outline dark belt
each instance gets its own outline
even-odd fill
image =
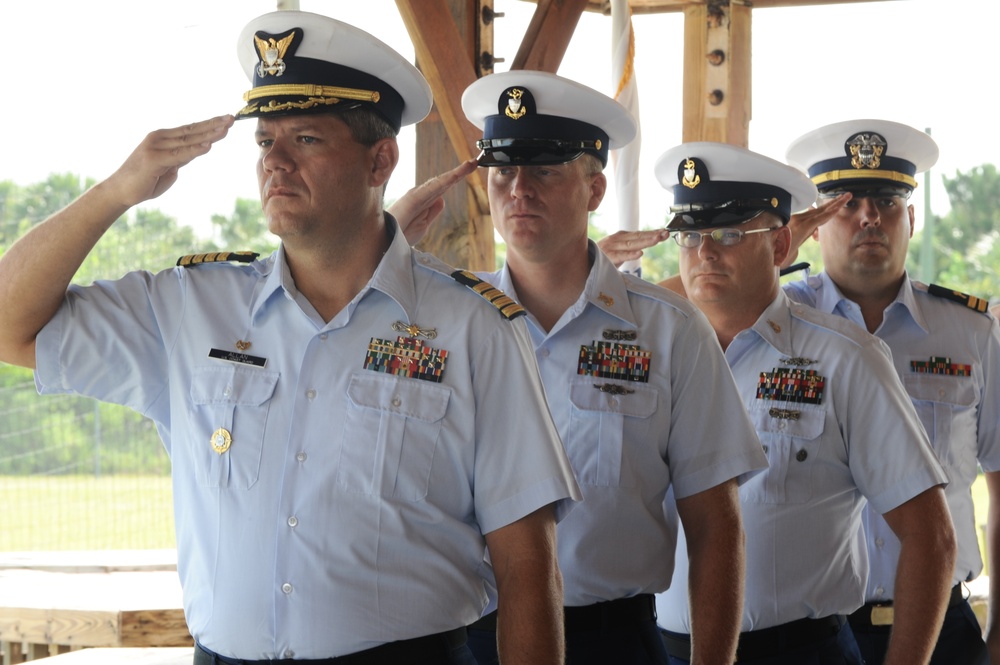
[[[564,608],[564,626],[566,632],[596,631],[605,628],[620,627],[648,621],[656,621],[655,597],[648,593],[632,597],[597,603],[585,606],[568,606]],[[497,615],[495,611],[484,616],[468,627],[474,630],[496,630]]]
[[[297,665],[383,665],[387,663],[397,663],[420,662],[437,659],[447,661],[449,654],[466,643],[467,635],[466,629],[462,627],[451,631],[417,638],[386,643],[360,652],[343,656],[321,659],[289,659],[255,660],[239,659],[221,656],[196,643],[194,665],[214,665],[220,663],[228,665],[257,665],[274,664]]]
[[[805,618],[768,628],[740,633],[737,651],[737,661],[774,657],[793,649],[825,640],[838,634],[847,619],[841,615],[833,615],[817,619]],[[668,655],[687,661],[691,661],[691,646],[690,635],[661,630],[661,636]]]
[[[848,616],[852,629],[868,631],[875,629],[889,630],[893,624],[894,616],[892,600],[879,603],[867,603]],[[951,590],[948,606],[949,610],[965,601],[962,584],[958,583]]]

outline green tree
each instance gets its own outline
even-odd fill
[[[1000,175],[994,165],[986,164],[964,172],[957,172],[954,178],[942,177],[949,198],[950,210],[946,216],[934,216],[932,225],[934,255],[932,268],[933,282],[982,297],[1000,294],[1000,277],[997,273],[1000,257]],[[911,241],[908,265],[914,275],[919,262],[926,225]]]
[[[211,221],[221,242],[223,248],[234,251],[251,250],[263,253],[269,253],[278,247],[277,238],[269,232],[259,201],[254,199],[237,198],[233,212],[231,216],[213,215]]]

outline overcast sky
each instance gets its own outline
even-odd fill
[[[0,98],[0,119],[7,130],[0,158],[0,179],[27,185],[44,179],[52,172],[70,172],[101,180],[115,169],[147,132],[239,110],[248,82],[237,64],[235,40],[245,22],[275,8],[277,0],[33,0],[20,2],[0,2],[0,23],[4,28],[4,93]],[[749,148],[781,160],[790,140],[822,124],[860,117],[885,118],[932,130],[942,156],[932,174],[932,182],[985,163],[1000,163],[1000,133],[996,128],[996,26],[1000,24],[1000,2],[989,0],[892,0],[879,2],[753,10],[753,105]],[[682,16],[678,14],[635,16],[642,141],[641,184],[643,227],[661,224],[670,199],[651,175],[658,155],[681,140]],[[204,230],[212,213],[230,214],[236,197],[256,198],[252,121],[243,121],[211,153],[185,168],[173,189],[149,204]],[[582,19],[559,73],[612,95],[609,17],[587,13]],[[393,0],[301,0],[301,9],[326,14],[364,28],[412,59],[412,48]],[[495,0],[496,10],[507,14],[496,23],[497,71],[508,69],[535,5],[518,0]],[[413,132],[405,129],[401,136],[402,161],[387,194],[394,198],[413,185]],[[940,214],[948,208],[943,188],[937,183],[932,188],[932,208]],[[602,207],[605,228],[615,226],[613,191]],[[922,192],[914,201],[922,209]]]

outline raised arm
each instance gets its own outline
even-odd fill
[[[956,543],[954,529],[942,487],[938,486],[927,490],[883,515],[901,544],[895,582],[893,627],[884,665],[895,665],[927,663],[934,649],[947,607],[948,596],[956,560]]]
[[[497,584],[498,613],[497,642],[500,661],[506,665],[561,665],[565,659],[562,580],[557,561],[554,509],[551,504],[485,536]]]
[[[689,598],[691,615],[692,665],[728,664],[734,662],[742,617],[745,564],[745,545],[736,479],[732,479],[715,487],[677,501],[677,509],[683,524],[687,542],[689,565]]]
[[[149,134],[115,173],[89,190],[68,206],[36,226],[10,247],[0,260],[0,361],[31,368],[35,368],[35,337],[58,310],[70,282],[90,251],[111,225],[132,206],[160,195],[175,182],[179,168],[195,158],[208,152],[212,144],[225,136],[233,122],[232,116],[222,116],[183,127],[155,131]]]
[[[445,207],[443,196],[450,188],[475,171],[478,165],[474,158],[461,163],[453,169],[434,177],[411,189],[391,205],[387,210],[397,221],[409,244],[416,245],[423,237],[430,226],[437,218]]]
[[[840,196],[825,201],[818,206],[791,216],[788,225],[792,239],[788,255],[779,267],[784,268],[793,264],[797,257],[799,248],[809,237],[813,236],[819,227],[831,219],[852,197],[852,193],[846,192]]]
[[[658,229],[639,231],[618,231],[597,241],[599,248],[605,253],[615,266],[619,267],[627,261],[640,259],[643,254],[643,250],[656,245],[669,238],[670,232],[662,228]]]

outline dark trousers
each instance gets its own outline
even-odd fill
[[[940,634],[929,665],[988,665],[989,661],[988,653],[979,623],[968,601],[963,600],[947,610]],[[852,617],[851,622],[853,633],[867,665],[882,665],[887,652],[892,626],[878,626],[864,625]]]
[[[834,616],[819,620],[801,620],[779,626],[741,634],[735,663],[739,665],[863,665],[863,661],[850,629],[841,616],[839,627]],[[669,655],[669,665],[688,665],[690,661],[686,656],[690,651],[690,636],[662,631],[662,638]]]
[[[324,659],[299,660],[293,659],[267,660],[245,660],[226,657],[216,654],[197,644],[194,651],[194,665],[259,665],[270,664],[299,665],[477,665],[466,641],[464,628],[446,633],[389,643],[350,655]]]
[[[655,603],[652,596],[641,596],[582,607],[566,608],[565,626],[566,648],[566,665],[667,665],[668,661],[655,619]],[[498,665],[495,620],[495,612],[469,627],[468,643],[479,665]]]

